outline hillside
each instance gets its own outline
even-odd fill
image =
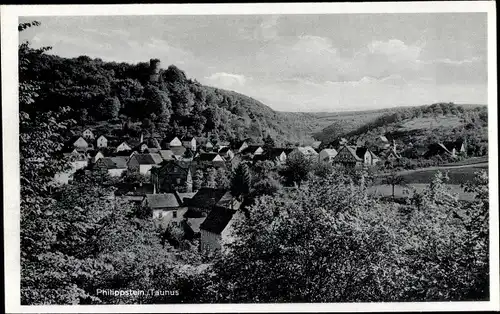
[[[73,117],[81,128],[92,127],[106,135],[129,136],[138,136],[139,133],[148,134],[187,136],[207,136],[222,140],[236,140],[248,138],[258,141],[269,134],[281,145],[311,142],[316,118],[309,114],[276,112],[255,99],[234,92],[202,85],[195,80],[187,78],[184,72],[172,64],[166,69],[161,68],[159,59],[135,64],[108,62],[83,56],[70,59],[48,54],[32,53],[27,56],[31,65],[23,74],[23,82],[35,81],[40,85],[39,96],[33,104],[20,109],[26,112],[31,113],[58,109],[64,106],[72,109]]]
[[[384,113],[380,111],[370,112],[371,116],[365,112],[357,118],[353,113],[353,118],[355,127],[344,127],[345,123],[341,117],[331,125],[314,135],[318,139],[322,138],[328,143],[343,136],[353,142],[361,143],[369,146],[375,142],[378,136],[383,135],[390,139],[395,141],[404,148],[410,146],[415,149],[425,150],[430,143],[454,141],[460,139],[467,139],[472,155],[483,155],[487,149],[487,127],[488,123],[487,106],[471,105],[464,106],[451,103],[439,103],[431,105],[406,108],[396,108]]]

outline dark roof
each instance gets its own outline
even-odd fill
[[[172,136],[174,135],[165,137],[163,141],[167,142],[168,143],[169,143],[177,137],[178,138],[177,136]]]
[[[144,196],[147,194],[152,194],[154,190],[154,188],[153,184],[149,183],[145,183],[127,184],[125,183],[120,185],[119,184],[118,188],[115,192],[116,195],[140,196]]]
[[[200,226],[200,230],[201,229],[217,234],[221,234],[223,230],[224,230],[231,220],[233,216],[236,211],[222,208],[220,207],[216,207],[212,209],[206,218]]]
[[[224,196],[226,190],[220,189],[206,188],[202,188],[190,199],[186,199],[188,206],[193,207],[201,208],[210,209],[218,203],[220,199]]]
[[[103,163],[106,167],[108,169],[123,169],[127,168],[127,160],[126,158],[121,156],[116,156],[118,157],[103,157],[98,160],[98,162]]]
[[[150,153],[146,154],[135,154],[133,157],[134,159],[135,157],[138,163],[143,165],[154,164],[158,164],[162,162],[163,161],[162,157],[158,154]]]
[[[192,136],[185,136],[181,138],[182,143],[183,142],[192,141],[193,138],[194,140],[194,137]]]
[[[230,147],[227,146],[222,148],[218,151],[219,153],[220,154],[225,154],[227,153],[231,150]]]
[[[199,161],[213,161],[213,159],[219,154],[217,153],[213,153],[207,152],[209,153],[203,153],[199,154],[197,158],[195,158]]]
[[[356,153],[358,157],[363,159],[364,157],[364,155],[368,149],[365,147],[357,147],[356,149]]]
[[[242,151],[241,150],[241,154],[254,154],[255,152],[258,148],[263,148],[259,145],[247,145],[249,146]]]
[[[151,209],[168,208],[174,208],[182,206],[182,202],[176,193],[165,193],[163,194],[146,194],[145,198],[146,198],[148,204]]]
[[[170,150],[160,150],[159,153],[161,157],[165,160],[175,160],[175,156],[173,151],[169,149]]]

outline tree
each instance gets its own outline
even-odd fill
[[[204,175],[202,170],[201,169],[197,169],[199,170],[196,170],[194,175],[193,178],[193,191],[196,191],[202,188],[204,179]]]
[[[302,182],[306,179],[311,169],[311,163],[301,152],[296,151],[291,153],[290,153],[286,160],[285,166],[282,172],[288,184],[296,184],[300,186]]]
[[[392,197],[394,200],[395,196],[395,187],[398,186],[406,186],[406,182],[405,179],[396,172],[391,170],[390,174],[387,175],[383,177],[382,182],[383,184],[390,185],[392,189]]]
[[[264,144],[263,148],[265,149],[263,150],[268,150],[275,147],[275,142],[273,138],[268,134],[263,140]]]
[[[100,119],[100,120],[117,119],[121,105],[119,99],[116,97],[109,97],[111,98],[107,98],[99,105],[97,114]]]
[[[237,198],[238,200],[242,201],[245,196],[249,194],[251,186],[251,177],[248,165],[244,163],[240,163],[236,169],[232,177],[231,182],[231,192],[232,196]]]

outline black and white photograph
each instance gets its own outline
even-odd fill
[[[4,222],[7,300],[14,312],[100,311],[102,305],[108,311],[151,311],[180,311],[217,310],[216,305],[248,305],[238,311],[272,310],[272,306],[286,305],[286,311],[352,309],[366,302],[365,311],[396,308],[418,310],[443,309],[499,309],[498,270],[498,165],[496,71],[496,19],[494,2],[441,2],[434,12],[432,2],[410,11],[417,3],[386,3],[387,13],[377,6],[320,4],[289,4],[288,10],[267,4],[144,5],[72,6],[2,6],[2,87],[4,183]]]

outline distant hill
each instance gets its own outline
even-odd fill
[[[458,105],[451,103],[439,103],[426,106],[410,107],[402,107],[386,110],[363,112],[356,116],[356,112],[343,115],[334,115],[334,123],[317,133],[313,136],[329,144],[342,136],[354,143],[367,144],[373,143],[378,136],[385,135],[390,141],[394,140],[400,144],[424,148],[430,143],[451,141],[466,138],[471,145],[487,146],[487,136],[488,114],[486,105]],[[351,119],[351,125],[347,124],[347,119]]]
[[[318,129],[315,116],[309,114],[277,112],[253,98],[234,92],[202,85],[195,80],[187,78],[184,72],[172,64],[166,69],[160,68],[160,60],[154,59],[136,64],[108,62],[83,56],[76,58],[65,58],[48,54],[30,56],[31,66],[26,76],[33,81],[38,81],[41,86],[37,100],[31,107],[22,109],[29,112],[53,110],[63,106],[70,107],[80,128],[92,127],[109,136],[137,136],[141,133],[148,134],[187,136],[207,136],[222,140],[235,140],[250,138],[257,142],[269,134],[281,145],[313,142],[312,132]]]

